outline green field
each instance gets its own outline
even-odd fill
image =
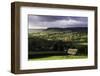
[[[31,60],[57,60],[62,59],[60,60],[65,59],[80,59],[87,58],[88,54],[88,50],[87,50],[88,48],[87,41],[88,43],[87,39],[88,41],[87,36],[87,31],[59,31],[49,30],[49,31],[33,32],[29,33],[28,36],[28,51],[29,49],[28,55],[28,59]],[[76,55],[66,55],[66,52],[65,54],[64,50],[68,50],[69,49],[78,49],[78,51]]]
[[[33,58],[28,60],[57,60],[70,59],[84,59],[88,57],[86,56],[72,56],[68,55],[70,56],[52,56],[41,58]]]

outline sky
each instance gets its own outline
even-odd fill
[[[84,17],[70,16],[55,16],[47,15],[49,16],[45,15],[28,15],[28,23],[29,29],[40,29],[55,28],[65,28],[80,27],[87,27],[88,25],[88,17]]]

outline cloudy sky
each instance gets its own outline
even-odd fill
[[[28,15],[28,23],[29,29],[41,29],[54,28],[63,28],[76,27],[87,27],[88,25],[88,18],[87,17],[83,17],[71,16],[52,16],[38,15]]]

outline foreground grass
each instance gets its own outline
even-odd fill
[[[69,56],[51,56],[39,58],[33,58],[28,60],[56,60],[69,59],[83,59],[88,57],[86,56],[73,56],[67,55]]]

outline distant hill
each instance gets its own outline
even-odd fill
[[[70,28],[49,28],[44,31],[49,31],[47,30],[51,31],[49,30],[54,31],[87,31],[89,29],[86,27],[74,27]]]
[[[70,31],[74,32],[75,31],[79,32],[79,31],[83,32],[87,32],[88,30],[88,28],[86,27],[72,27],[70,28],[53,28],[41,29],[29,29],[29,32],[36,32],[49,31],[53,32],[54,31],[58,32],[61,31],[59,32],[64,31]]]

